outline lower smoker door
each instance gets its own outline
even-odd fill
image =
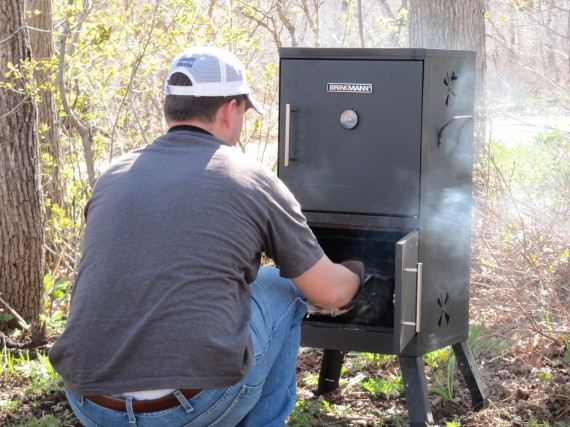
[[[419,257],[419,231],[412,231],[396,243],[395,276],[395,280],[394,335],[394,346],[398,354],[403,350],[419,329],[420,316],[421,286],[421,278],[422,270],[421,265],[418,261]]]

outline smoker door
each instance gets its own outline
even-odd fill
[[[376,60],[317,59],[282,59],[280,63],[280,109],[278,173],[300,203],[304,211],[419,217],[421,121],[423,78],[423,61],[411,60],[382,61]],[[350,125],[350,120],[355,118],[354,114],[359,117],[356,126],[351,129],[344,128],[340,122]],[[349,119],[344,121],[346,111]]]
[[[400,354],[414,336],[419,330],[420,313],[419,312],[421,299],[422,265],[418,263],[419,255],[419,231],[412,231],[396,243],[396,254],[395,273],[396,285],[395,289],[394,326],[394,345],[397,354]]]

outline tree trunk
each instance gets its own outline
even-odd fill
[[[33,10],[30,10],[28,21],[30,28],[30,45],[33,59],[38,65],[34,72],[35,86],[41,88],[38,92],[39,100],[38,107],[38,119],[40,134],[40,148],[45,157],[42,173],[42,188],[46,197],[59,206],[63,205],[63,191],[61,174],[62,154],[58,135],[56,109],[53,91],[53,70],[51,65],[54,51],[52,33],[52,0],[35,0],[33,4]]]
[[[74,106],[70,105],[69,100],[68,86],[66,83],[65,68],[66,55],[72,58],[77,45],[76,40],[80,33],[81,27],[91,12],[93,3],[82,11],[80,15],[74,17],[71,11],[63,22],[63,31],[59,38],[59,65],[57,71],[55,84],[58,90],[60,102],[65,116],[65,125],[69,130],[73,129],[78,133],[82,141],[84,158],[89,181],[89,185],[92,190],[96,180],[95,161],[93,147],[94,133],[91,124],[83,120],[74,110]],[[76,83],[74,90],[79,91],[79,88]],[[75,21],[72,30],[71,20]]]
[[[568,61],[568,72],[566,75],[567,79],[565,80],[570,83],[570,79],[568,79],[568,76],[570,76],[570,9],[568,12],[568,19],[566,22],[566,35],[568,36],[566,39],[566,44],[567,48],[566,50]]]
[[[52,0],[35,0],[29,8],[28,15],[28,23],[30,27],[30,45],[34,62],[36,66],[34,73],[35,87],[39,88],[37,94],[39,101],[37,105],[38,112],[39,138],[40,150],[42,154],[41,169],[41,179],[43,195],[47,199],[45,205],[45,215],[49,222],[55,205],[64,209],[64,190],[61,169],[63,156],[59,138],[57,122],[56,107],[53,91],[54,85],[52,62],[54,51],[53,43]],[[48,268],[55,263],[55,255],[58,251],[51,228],[47,228],[45,236],[45,245],[52,250],[46,252],[46,264]]]
[[[486,119],[485,106],[485,85],[484,80],[486,67],[485,34],[485,0],[458,1],[454,0],[436,0],[432,1],[412,0],[409,3],[409,37],[410,47],[422,48],[445,49],[472,50],[476,51],[476,76],[475,99],[476,106],[475,129],[475,157],[478,158],[485,139],[485,123]]]
[[[42,305],[43,273],[43,215],[39,173],[39,152],[37,132],[37,117],[36,108],[32,98],[24,93],[24,86],[28,81],[24,73],[23,77],[15,75],[1,76],[0,89],[0,286],[1,298],[28,323],[38,323]],[[20,0],[3,0],[0,10],[0,70],[10,70],[9,64],[16,66],[30,59],[30,55],[24,21],[24,3]]]
[[[362,4],[361,0],[357,0],[358,18],[359,31],[360,45],[361,48],[365,48],[364,31],[363,26],[364,28],[364,20],[362,12]]]
[[[409,2],[410,38],[410,47],[442,49],[451,49],[474,50],[477,55],[477,78],[476,99],[481,102],[484,92],[485,56],[485,24],[484,20],[485,6],[485,0],[458,1],[453,0],[423,1],[419,0],[413,0]]]

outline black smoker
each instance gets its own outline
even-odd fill
[[[475,62],[475,52],[416,49],[357,49],[281,48],[280,56],[279,176],[296,196],[310,225],[328,256],[335,262],[357,257],[365,262],[372,279],[356,311],[337,318],[309,317],[303,321],[301,345],[324,349],[319,382],[319,394],[333,390],[338,386],[344,351],[357,351],[398,355],[405,385],[406,400],[412,427],[434,422],[428,396],[422,354],[451,345],[471,393],[473,409],[480,409],[486,405],[487,394],[468,345],[470,236],[472,157],[472,128]]]

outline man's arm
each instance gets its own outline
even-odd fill
[[[326,308],[336,308],[344,306],[350,302],[359,290],[360,286],[360,278],[357,274],[340,264],[333,263],[325,254],[314,266],[301,275],[292,279],[293,283],[300,289],[308,300],[321,307]]]

